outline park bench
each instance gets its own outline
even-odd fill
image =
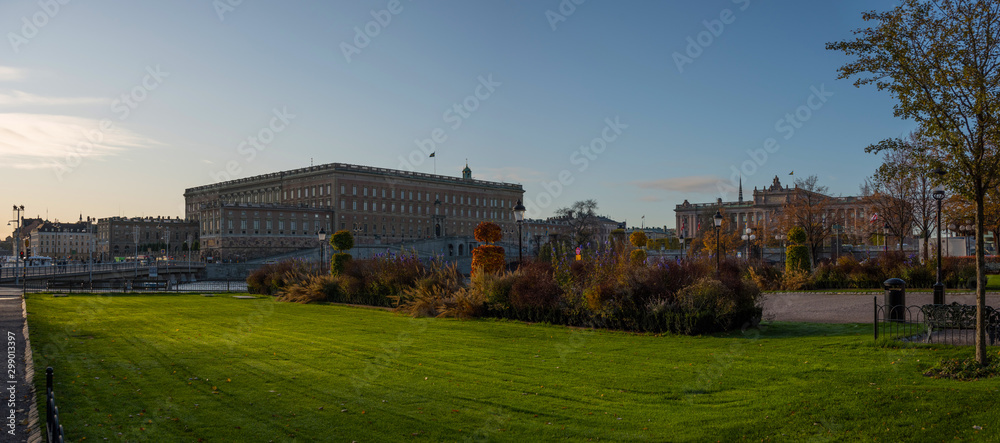
[[[947,305],[936,305],[930,304],[921,306],[928,337],[935,331],[947,329],[957,329],[974,330],[976,325],[976,306],[954,303]],[[990,342],[995,344],[1000,335],[1000,311],[986,305],[985,314],[986,332]]]

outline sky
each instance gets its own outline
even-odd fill
[[[863,148],[885,138],[906,136],[914,123],[894,118],[891,95],[836,78],[847,56],[825,49],[825,43],[851,38],[865,10],[892,8],[893,1],[710,0],[671,1],[545,0],[534,1],[390,0],[320,1],[210,0],[141,2],[121,0],[6,0],[0,5],[0,150],[0,202],[25,206],[27,216],[72,221],[81,216],[182,216],[185,188],[317,164],[340,162],[460,176],[467,161],[475,178],[523,184],[528,218],[544,218],[578,200],[596,199],[599,213],[635,225],[674,227],[674,206],[687,199],[693,203],[736,199],[735,182],[741,175],[747,197],[779,176],[784,185],[813,174],[836,195],[853,195],[881,161]]]

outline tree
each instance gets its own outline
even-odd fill
[[[597,202],[592,199],[582,201],[578,201],[569,207],[557,209],[555,212],[556,216],[568,222],[573,234],[573,239],[578,246],[586,243],[591,239],[593,235],[599,231],[599,220],[596,214],[597,206]]]
[[[332,247],[340,253],[346,250],[352,249],[354,245],[354,239],[352,233],[348,230],[339,230],[331,236],[329,242]]]
[[[331,259],[331,265],[330,272],[335,275],[341,273],[346,267],[348,262],[352,260],[351,254],[342,252],[354,248],[354,239],[352,233],[348,230],[339,230],[331,236],[329,243],[334,249],[338,251]]]
[[[898,239],[899,250],[903,251],[905,236],[912,235],[915,219],[915,213],[912,201],[915,182],[909,161],[901,152],[893,150],[884,151],[876,144],[866,149],[870,152],[883,152],[883,164],[878,168],[873,176],[867,179],[865,189],[871,191],[870,195],[865,195],[864,199],[878,216],[878,221],[875,228],[880,229],[888,225],[888,235]],[[882,143],[903,143],[898,140],[887,140]]]
[[[814,175],[804,179],[796,179],[794,191],[782,210],[786,230],[796,226],[802,228],[806,235],[805,245],[809,247],[810,252],[811,266],[814,266],[818,258],[819,251],[825,241],[831,234],[833,225],[842,223],[835,214],[829,212],[831,198],[823,194],[828,191],[827,187],[818,185],[818,178]]]
[[[948,187],[975,203],[977,285],[976,360],[981,364],[987,363],[985,335],[985,252],[984,231],[987,193],[1000,183],[1000,153],[997,148],[1000,138],[1000,42],[1000,3],[992,0],[901,0],[901,4],[886,12],[866,12],[863,17],[871,26],[854,31],[855,39],[827,44],[827,48],[842,52],[855,59],[839,68],[839,78],[846,79],[856,77],[855,86],[870,85],[889,92],[897,101],[894,111],[895,116],[914,120],[918,125],[920,135],[935,143],[911,147],[903,146],[904,152],[928,158],[928,168],[942,168],[948,172],[945,178]]]
[[[716,254],[717,248],[716,238],[718,237],[718,247],[721,255],[725,256],[731,251],[736,251],[741,245],[740,233],[738,231],[738,227],[733,226],[731,217],[726,216],[725,209],[719,209],[723,217],[722,224],[718,231],[718,236],[716,234],[716,229],[710,216],[708,221],[703,222],[701,226],[708,226],[700,231],[692,242],[692,247],[690,251],[696,251],[696,245],[701,245],[701,250],[710,256]]]
[[[635,231],[629,236],[629,240],[634,247],[641,248],[646,247],[649,240],[645,232],[641,231]]]

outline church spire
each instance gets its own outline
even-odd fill
[[[743,196],[742,177],[743,176],[740,176],[739,181],[739,192],[738,199],[739,203],[742,203],[744,199]]]

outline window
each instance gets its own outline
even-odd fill
[[[345,209],[345,201],[346,200],[342,199],[340,201],[340,209]]]
[[[364,211],[368,211],[368,202],[365,202],[363,203]]]
[[[409,200],[413,201],[413,192],[411,191],[409,191]]]
[[[279,232],[283,233],[284,227],[284,220],[279,220],[278,226]]]
[[[307,222],[303,222],[302,229],[304,233],[308,233],[309,229],[309,223]]]
[[[357,210],[357,201],[352,201],[352,210]]]
[[[340,193],[341,195],[345,194],[345,186],[343,185],[341,185],[340,189]]]
[[[352,195],[357,195],[357,187],[356,185],[352,185]]]
[[[421,195],[421,194],[418,190],[417,195],[417,200],[420,201],[422,200]]]
[[[386,191],[384,187],[382,190],[382,198],[385,198],[386,196]]]
[[[365,187],[363,189],[363,196],[367,197],[368,195],[368,189],[369,188]]]

